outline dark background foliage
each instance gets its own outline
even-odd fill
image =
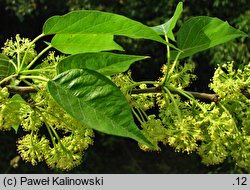
[[[160,24],[169,19],[172,15],[178,2],[175,0],[160,0],[156,1],[142,0],[140,1],[128,0],[26,0],[0,0],[0,46],[2,47],[6,39],[13,37],[18,33],[23,37],[33,38],[41,33],[43,23],[50,17],[54,15],[66,13],[73,10],[84,9],[92,9],[117,13],[151,26]],[[71,171],[71,173],[249,173],[249,171],[237,167],[232,160],[227,159],[223,164],[209,167],[202,164],[199,157],[195,154],[189,155],[175,152],[171,147],[162,146],[162,152],[144,152],[138,148],[137,143],[131,140],[96,133],[95,143],[86,153],[83,164]],[[228,61],[233,61],[238,65],[244,65],[249,61],[250,55],[249,51],[250,43],[249,39],[245,38],[241,38],[201,53],[190,60],[195,62],[197,66],[196,72],[198,79],[190,88],[200,91],[210,91],[207,87],[216,65],[224,63]],[[203,0],[184,0],[184,10],[178,25],[192,16],[204,15],[217,17],[223,20],[227,20],[230,24],[250,35],[250,3],[246,0],[215,0],[211,1]],[[127,53],[142,55],[150,55],[152,59],[132,65],[133,77],[136,80],[152,80],[157,79],[160,75],[159,71],[162,65],[165,61],[165,48],[154,42],[139,40],[135,40],[124,38],[117,38],[116,40],[125,47]],[[0,173],[60,173],[63,171],[55,171],[48,169],[45,164],[40,164],[36,166],[32,166],[28,163],[20,162],[18,167],[14,168],[10,165],[10,161],[17,155],[15,142],[19,136],[13,132],[0,132]],[[37,48],[39,51],[39,43]]]

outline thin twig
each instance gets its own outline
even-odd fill
[[[131,94],[135,94],[150,93],[162,93],[162,89],[159,87],[150,87],[152,88],[138,89],[132,89]]]
[[[196,98],[209,100],[209,101],[217,103],[218,101],[219,103],[219,96],[216,94],[203,93],[190,91],[185,91],[185,92],[190,94]],[[162,91],[160,87],[151,87],[153,88],[137,89],[133,89],[131,92],[131,94],[135,94],[148,93],[161,93]],[[183,96],[180,92],[170,89],[169,91],[174,94],[179,94],[177,95]]]
[[[8,85],[5,87],[7,87],[9,92],[15,94],[25,94],[34,93],[38,91],[33,87],[31,86],[14,86]]]
[[[187,92],[194,96],[196,98],[202,99],[206,99],[216,103],[220,102],[219,101],[219,96],[216,94],[203,93],[190,91],[185,91]]]
[[[10,93],[24,94],[33,93],[37,92],[37,91],[34,87],[28,86],[12,86],[8,85],[7,87]],[[190,91],[185,91],[185,92],[190,94],[196,98],[209,100],[209,101],[217,103],[219,102],[219,96],[216,94],[203,93]],[[162,93],[162,91],[161,87],[151,87],[153,88],[137,89],[132,89],[131,94],[135,94],[150,93]],[[183,96],[180,92],[170,89],[169,90],[170,92],[174,94],[179,94],[177,95]]]

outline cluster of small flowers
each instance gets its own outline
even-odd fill
[[[49,69],[44,70],[46,71],[41,71],[39,74],[49,79],[53,79],[56,75],[57,74],[56,71],[56,67],[57,63],[58,63],[64,58],[66,57],[62,55],[56,55],[55,51],[50,51],[47,56],[42,62],[42,63],[36,66],[36,69],[49,68]]]
[[[202,104],[203,107],[206,108],[206,112],[201,111],[192,101],[186,101],[180,100],[176,95],[176,102],[181,112],[181,116],[180,118],[176,112],[175,107],[171,101],[168,102],[165,107],[161,108],[159,115],[163,124],[165,128],[165,143],[175,148],[176,151],[181,152],[185,152],[189,153],[196,152],[201,156],[203,163],[208,165],[221,163],[229,156],[233,156],[233,152],[237,151],[239,147],[239,143],[237,139],[242,135],[236,126],[234,119],[230,114],[218,105],[214,103],[208,104]],[[238,159],[235,159],[237,163],[243,161]],[[249,163],[245,162],[245,166],[248,165],[249,167]],[[247,146],[249,145],[244,145],[244,150]]]
[[[154,101],[154,100],[156,96],[155,94],[150,93],[132,94],[130,90],[132,89],[130,87],[136,84],[136,82],[132,79],[130,70],[126,73],[121,73],[117,75],[113,76],[112,80],[121,90],[124,94],[127,100],[133,108],[139,109],[143,111],[146,111],[155,106]],[[146,89],[148,85],[144,84],[140,84],[138,89]]]
[[[63,170],[69,170],[77,166],[81,163],[84,152],[89,146],[93,141],[91,137],[93,137],[93,131],[88,129],[84,130],[72,132],[70,135],[66,136],[60,138],[57,143],[53,143],[53,147],[50,141],[44,136],[40,137],[36,134],[30,133],[24,136],[18,140],[18,150],[21,156],[25,161],[29,162],[34,165],[35,165],[39,162],[45,161],[50,168],[55,168]]]
[[[227,156],[230,155],[231,150],[231,146],[234,142],[232,141],[237,137],[238,131],[235,124],[233,119],[229,113],[216,105],[216,104],[212,103],[209,107],[208,112],[199,114],[200,120],[200,125],[202,129],[203,138],[201,144],[197,150],[202,159],[202,162],[208,165],[222,163]]]
[[[80,164],[85,150],[93,143],[93,139],[94,134],[92,130],[82,125],[65,112],[62,108],[58,106],[46,90],[41,90],[37,93],[32,95],[33,101],[32,103],[28,103],[19,95],[15,95],[10,98],[7,88],[2,88],[0,91],[0,130],[9,130],[19,125],[27,134],[19,139],[17,143],[18,150],[23,160],[30,162],[34,165],[41,161],[45,161],[51,167],[65,170],[69,170]],[[46,127],[51,135],[51,139],[49,141],[46,134],[42,134],[40,128]],[[57,135],[58,131],[60,131],[60,135]]]
[[[163,124],[161,120],[156,118],[156,115],[153,114],[148,116],[148,120],[142,123],[141,125],[142,129],[142,133],[157,147],[159,148],[154,150],[160,150],[160,147],[158,146],[160,142],[164,144],[166,144],[167,140],[167,130],[163,125]],[[152,149],[148,149],[150,148],[144,145],[140,144],[139,143],[140,148],[145,151],[148,151]]]
[[[241,69],[236,67],[233,63],[229,63],[223,65],[216,70],[214,75],[213,80],[210,86],[221,98],[220,102],[227,109],[231,116],[235,124],[236,128],[234,131],[234,136],[230,140],[227,147],[231,150],[230,154],[234,159],[239,166],[244,167],[249,167],[250,165],[250,122],[249,124],[250,118],[250,64],[244,65]],[[230,129],[230,125],[226,125],[227,130]]]
[[[69,170],[76,166],[80,164],[85,150],[93,143],[93,138],[94,134],[92,130],[84,126],[74,119],[63,110],[53,99],[49,94],[46,89],[39,91],[33,95],[34,104],[35,108],[29,112],[29,117],[25,118],[33,121],[24,126],[25,119],[23,117],[21,124],[22,127],[31,132],[25,136],[18,141],[18,149],[22,158],[25,160],[29,161],[33,164],[40,161],[45,160],[47,164],[51,167],[65,170]],[[46,127],[51,137],[50,142],[44,135],[39,139],[38,131],[40,127]],[[36,152],[33,158],[30,154],[30,150],[32,152]],[[32,145],[34,141],[38,142],[34,145]],[[31,128],[33,122],[34,128]],[[61,131],[59,136],[58,131]],[[35,112],[37,114],[32,114]]]
[[[165,107],[161,108],[160,111],[159,115],[163,123],[166,128],[167,141],[169,145],[173,147],[179,152],[185,152],[190,153],[194,151],[198,148],[197,142],[201,140],[202,138],[202,132],[200,126],[197,122],[197,113],[198,109],[193,105],[191,101],[189,102],[183,102],[180,98],[180,97],[176,95],[175,98],[175,105],[176,103],[181,113],[181,116],[178,115],[176,109],[173,102],[167,99],[164,100],[168,100]]]
[[[191,62],[187,62],[182,65],[180,64],[176,65],[175,70],[174,68],[173,73],[171,73],[169,80],[169,84],[171,84],[176,87],[181,88],[185,88],[189,86],[191,82],[197,78],[195,74],[193,74],[194,68],[195,70],[195,65],[194,63],[190,61]],[[163,65],[163,66],[161,70],[164,76],[167,72],[167,70],[170,70],[167,65]],[[160,78],[160,82],[163,79],[165,78]],[[170,63],[169,67],[173,66]]]
[[[154,101],[156,96],[154,95],[156,94],[148,93],[144,93],[140,94],[131,94],[131,101],[130,99],[131,103],[130,102],[131,106],[136,107],[134,108],[140,109],[144,111],[146,111],[154,107],[155,105]],[[146,89],[147,87],[147,85],[145,84],[141,84],[140,86],[139,84],[139,89]]]
[[[10,95],[7,88],[5,86],[4,88],[0,88],[0,130],[9,130],[13,127],[20,125],[20,122],[19,111],[21,107],[22,100],[21,96],[17,95],[15,95],[11,98],[9,98],[9,94]]]
[[[26,58],[24,62],[26,64],[30,62],[37,54],[37,53],[34,48],[35,48],[35,44],[32,44],[31,46],[31,41],[27,38],[21,38],[19,34],[17,34],[14,40],[12,38],[6,41],[3,48],[2,49],[2,53],[6,55],[11,58],[12,58],[13,61],[16,62],[17,56],[17,54],[19,54],[19,58],[21,61],[23,57],[27,49],[28,49],[28,53],[26,54]]]
[[[33,83],[28,81],[31,85],[37,89],[37,92],[24,95],[14,94],[9,93],[7,87],[0,88],[0,130],[9,130],[14,129],[17,133],[22,129],[26,134],[17,141],[17,148],[23,160],[35,165],[39,162],[45,161],[49,167],[65,170],[69,170],[80,164],[85,150],[93,143],[93,130],[86,127],[77,121],[64,111],[52,98],[46,88],[46,82],[37,80]],[[34,44],[31,45],[31,41],[25,38],[21,38],[18,34],[15,39],[11,39],[6,41],[5,45],[2,49],[2,53],[9,57],[16,64],[17,59],[22,60],[23,56],[26,55],[25,64],[29,63],[37,55]],[[47,57],[41,63],[34,68],[39,70],[36,74],[51,80],[56,74],[56,64],[61,60],[62,56],[56,56],[54,52],[50,52]]]
[[[213,82],[210,86],[220,97],[220,103],[202,103],[197,100],[185,100],[178,95],[172,93],[172,98],[163,94],[157,94],[156,99],[159,109],[159,116],[152,115],[148,117],[146,122],[142,123],[142,130],[145,136],[149,139],[156,145],[162,143],[174,147],[176,151],[189,153],[196,152],[200,155],[203,163],[209,165],[222,163],[228,157],[232,157],[238,166],[243,167],[250,167],[250,161],[250,99],[248,95],[250,91],[249,85],[250,77],[250,64],[245,66],[242,70],[235,70],[232,64],[227,64],[217,69],[213,78]],[[141,149],[148,150],[146,146],[140,145]],[[144,99],[138,99],[142,106]],[[182,84],[178,82],[176,84]],[[188,84],[184,82],[183,84]]]

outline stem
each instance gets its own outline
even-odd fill
[[[30,44],[26,50],[22,60],[21,64],[19,68],[19,70],[23,67],[26,57],[31,46],[37,41],[41,38],[45,36],[45,34],[41,34],[35,38]]]
[[[178,62],[178,59],[182,52],[178,52],[177,56],[176,57],[170,70],[169,71],[166,75],[165,79],[164,79],[162,84],[163,84],[167,83],[165,82],[168,81],[176,66]]]
[[[171,57],[170,52],[170,48],[168,44],[167,47],[167,64],[169,67],[170,63],[170,59]],[[165,35],[165,41],[168,42],[169,42],[167,35]]]
[[[14,66],[16,72],[17,70],[18,72],[18,68],[15,63],[11,60],[8,61]]]
[[[204,113],[207,111],[196,99],[192,96],[193,95],[188,93],[188,92],[181,90],[177,88],[172,87],[168,87],[173,91],[175,91],[179,94],[185,97],[190,100],[194,101],[196,105],[198,105]]]
[[[50,128],[48,122],[47,124],[47,120],[43,115],[41,111],[40,111],[38,107],[33,108],[36,109],[39,113],[43,119],[46,127],[49,133],[51,139],[54,147],[56,146],[56,143],[53,135]]]
[[[49,45],[49,46],[42,50],[29,64],[25,69],[27,69],[28,70],[41,56],[47,51],[51,48],[52,48],[52,45]]]
[[[145,115],[144,116],[148,121],[148,116],[144,110],[142,109],[140,109],[140,112],[143,114],[141,115]]]
[[[234,125],[234,127],[236,130],[237,132],[238,129],[233,117],[229,111],[223,104],[219,103],[219,105],[229,116],[233,121]]]
[[[212,94],[204,93],[189,91],[183,91],[186,92],[197,98],[202,99],[206,99],[216,103],[220,102],[219,101],[219,96],[216,94]]]
[[[151,93],[161,93],[162,91],[161,87],[159,86],[160,87],[156,87],[141,89],[132,89],[131,94],[136,94]]]
[[[21,71],[20,74],[25,74],[23,75],[30,74],[36,74],[41,72],[50,71],[53,69],[55,69],[55,66],[50,66],[48,67],[47,67],[39,69],[25,70]]]
[[[184,93],[189,94],[190,94],[196,98],[202,99],[206,99],[212,102],[218,103],[219,101],[219,96],[216,94],[203,93],[190,91],[183,91]],[[132,89],[131,94],[135,94],[152,93],[162,93],[162,89],[159,85],[159,87],[155,87],[142,89]],[[177,94],[181,96],[183,96],[183,94],[173,88],[170,87],[169,90],[172,94]]]
[[[9,86],[5,86],[7,87],[9,92],[11,93],[18,94],[25,94],[34,93],[38,91],[33,87],[31,86],[17,86],[7,85]]]
[[[164,92],[164,97],[165,95],[164,91],[166,91],[168,96],[169,96],[174,105],[175,108],[177,113],[178,119],[180,122],[182,118],[181,115],[180,109],[179,109],[173,96],[167,87],[164,87],[163,94]]]
[[[36,108],[40,110],[39,111],[45,112],[46,113],[57,119],[61,121],[67,126],[69,126],[69,123],[66,123],[65,120],[61,120],[63,119],[56,116],[50,112],[49,112],[43,108],[39,106],[38,107],[36,103]],[[71,130],[71,129],[70,128],[70,130]]]
[[[16,74],[12,75],[11,75],[7,77],[0,81],[0,87],[4,82],[8,81],[13,78],[19,76]]]
[[[44,118],[44,122],[49,133],[51,139],[54,147],[56,146],[56,142],[54,137],[52,133],[50,125],[46,122],[45,118],[43,117]]]
[[[19,37],[20,36],[16,37],[17,43],[17,71],[20,70],[20,50],[19,41]]]
[[[54,128],[53,127],[49,125],[50,128],[54,134],[57,139],[59,144],[64,151],[69,154],[72,159],[73,159],[73,157],[70,151],[62,144],[61,139]]]
[[[139,81],[141,82],[137,82],[127,87],[127,91],[129,91],[137,86],[141,85],[142,84],[146,84],[159,85],[159,82],[151,81]]]
[[[20,80],[27,79],[33,79],[47,82],[49,81],[49,79],[44,77],[38,76],[20,76]]]
[[[134,109],[133,107],[132,110],[133,113],[141,124],[143,124],[143,122],[139,116]]]
[[[165,83],[169,73],[170,61],[171,56],[170,53],[170,49],[169,45],[166,46],[167,50],[167,60],[166,67],[167,65],[166,69],[166,73],[164,73],[164,77],[162,81],[162,85],[163,84]],[[163,29],[165,33],[165,41],[168,42],[169,42],[169,41],[164,28]]]
[[[32,130],[31,133],[31,144],[34,148],[34,143],[33,138],[34,134],[34,130]]]
[[[54,147],[55,147],[57,143],[55,141],[54,136],[52,135],[54,134],[58,142],[62,149],[66,152],[72,157],[71,153],[61,142],[61,140],[55,129],[48,123],[46,118],[42,115],[40,110],[38,109],[37,108],[38,113],[39,111],[44,120],[44,122],[46,126],[52,140]],[[53,132],[53,134],[51,133]]]
[[[145,112],[140,108],[136,108],[139,114],[139,115],[144,123],[145,121],[146,123],[144,116],[145,116]],[[143,114],[143,112],[144,112],[144,113]],[[147,118],[147,117],[146,116],[146,118]]]
[[[38,91],[40,89],[32,83],[24,79],[25,80],[21,80],[29,86],[32,87],[36,90]]]
[[[61,139],[54,128],[54,126],[53,128],[50,124],[49,126],[50,128],[58,141],[60,145],[62,145],[63,148],[64,146],[62,144],[60,139]]]

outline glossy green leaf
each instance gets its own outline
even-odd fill
[[[136,61],[148,58],[149,57],[143,56],[127,55],[111,53],[107,52],[99,52],[97,53],[88,53],[72,55],[60,61],[57,66],[57,72],[58,74],[71,69],[82,69],[86,68],[92,70],[94,70],[104,75],[111,76],[119,73],[124,72],[129,69],[130,65]]]
[[[92,70],[84,69],[73,69],[60,74],[53,80],[48,82],[48,90],[57,103],[64,108],[66,112],[83,124],[89,127],[107,134],[116,135],[124,137],[128,137],[136,140],[151,147],[153,146],[139,130],[134,122],[130,107],[125,97],[118,87],[111,81],[99,73]]]
[[[161,35],[165,35],[170,39],[174,41],[175,41],[175,38],[173,32],[172,32],[181,14],[183,10],[183,3],[181,2],[179,2],[174,13],[173,17],[165,23],[151,28],[154,30],[159,34]]]
[[[0,77],[5,77],[10,75],[14,73],[14,67],[10,62],[9,58],[5,55],[4,54],[0,54]]]
[[[106,12],[102,12],[93,10],[81,10],[79,11],[74,11],[62,16],[54,16],[48,19],[45,23],[43,27],[43,32],[45,35],[56,34],[107,34],[114,35],[125,36],[133,38],[141,38],[148,39],[160,42],[166,44],[170,44],[165,42],[154,30],[147,26],[141,23],[120,15]]]
[[[209,17],[205,16],[197,16],[199,17],[194,17],[185,22],[180,29],[177,34],[177,47],[183,51],[179,58],[184,58],[192,55],[198,52],[200,52],[215,46],[229,41],[239,37],[247,36],[245,33],[232,27],[228,23],[216,18]],[[175,50],[171,54],[171,58],[174,59],[177,53]]]
[[[123,50],[123,48],[113,41],[113,35],[107,34],[58,34],[53,37],[53,38],[51,42],[51,45],[56,49],[66,54],[73,54],[89,52],[95,52],[113,50]]]

